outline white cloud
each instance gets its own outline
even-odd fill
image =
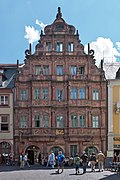
[[[105,59],[104,60],[105,63],[110,62],[108,63],[112,62],[115,62],[118,56],[119,58],[120,56],[120,52],[117,50],[120,50],[119,47],[120,49],[120,42],[116,42],[116,44],[117,48],[116,48],[111,40],[111,39],[108,38],[98,37],[96,41],[90,43],[90,49],[93,49],[95,52],[94,56],[95,56],[96,61],[96,65],[99,66],[101,59]],[[87,46],[89,45],[85,45],[85,51],[86,53],[88,48]]]
[[[36,24],[40,26],[43,31],[44,31],[45,26],[47,26],[47,24],[45,24],[37,19],[36,20]]]
[[[29,43],[32,43],[38,41],[40,38],[40,31],[36,30],[35,29],[32,25],[32,27],[30,26],[25,26],[25,33],[26,33],[24,37],[27,39]],[[44,31],[44,29],[47,24],[45,24],[42,22],[36,19],[36,24],[40,26],[43,31]]]
[[[38,41],[39,37],[39,33],[40,34],[38,30],[35,30],[33,26],[32,27],[30,26],[25,26],[25,31],[26,35],[24,36],[28,41],[30,43],[34,43],[32,42]]]

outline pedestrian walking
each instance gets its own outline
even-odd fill
[[[47,167],[48,165],[49,167],[49,163],[50,165],[53,170],[55,163],[55,155],[53,151],[52,150],[48,157]]]
[[[95,168],[96,160],[96,155],[93,151],[91,157],[90,155],[91,168],[91,172],[95,172]]]
[[[99,172],[102,171],[103,173],[104,167],[105,155],[101,152],[103,151],[99,151],[98,155],[97,156],[98,164]]]
[[[22,152],[19,157],[20,161],[20,168],[24,168],[24,154]]]
[[[88,157],[85,151],[83,151],[83,153],[80,158],[82,161],[81,161],[83,169],[83,174],[86,173],[87,164],[88,160]]]
[[[58,162],[58,168],[56,172],[59,173],[61,172],[59,172],[61,168],[62,169],[61,173],[63,173],[64,167],[64,163],[65,157],[63,153],[61,152],[63,151],[59,151],[57,158]]]
[[[29,168],[30,167],[29,160],[27,154],[25,154],[24,158],[25,166],[26,164]]]
[[[75,168],[76,174],[76,176],[79,172],[80,164],[80,158],[78,154],[77,153],[74,159]]]

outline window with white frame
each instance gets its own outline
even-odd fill
[[[39,128],[40,126],[40,115],[37,113],[35,113],[34,118],[35,128]]]
[[[71,99],[77,99],[77,88],[72,88],[71,91]]]
[[[46,51],[49,51],[47,52],[51,51],[51,42],[46,42]]]
[[[94,89],[92,92],[92,99],[95,100],[99,100],[99,90],[98,89]]]
[[[81,99],[85,99],[86,97],[86,95],[85,88],[80,88],[79,93],[80,100]]]
[[[59,89],[57,89],[56,92],[56,100],[60,101],[63,100],[63,90]]]
[[[40,99],[40,88],[35,88],[34,91],[34,99],[36,100]]]
[[[93,115],[92,116],[92,128],[99,128],[99,116]]]
[[[28,98],[28,91],[26,90],[20,90],[20,100],[27,100]]]
[[[72,65],[70,69],[72,77],[73,76],[77,74],[77,67],[73,65]]]
[[[21,115],[20,118],[20,128],[27,128],[28,126],[28,116],[26,115]]]
[[[56,124],[57,128],[63,128],[64,126],[64,117],[62,115],[58,115],[56,118]]]
[[[71,127],[74,128],[78,127],[78,119],[77,115],[71,115]]]
[[[0,105],[8,105],[8,96],[6,95],[0,95]]]
[[[63,66],[61,65],[57,65],[57,74],[58,76],[62,76],[63,74]]]
[[[68,45],[68,52],[73,52],[74,50],[74,46],[73,42],[69,42]]]
[[[42,118],[42,127],[47,128],[49,127],[49,119],[48,115],[43,115]]]
[[[9,129],[9,121],[8,117],[10,116],[7,115],[1,115],[0,118],[0,131],[8,131]]]
[[[56,51],[58,52],[62,52],[63,50],[63,43],[61,42],[57,42],[56,45]]]
[[[48,99],[48,88],[42,88],[42,99]]]
[[[86,116],[84,115],[80,115],[80,127],[85,128],[86,126]]]

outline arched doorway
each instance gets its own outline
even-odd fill
[[[86,148],[85,151],[88,155],[88,156],[92,154],[92,152],[95,152],[95,154],[98,154],[98,149],[97,148],[93,146],[90,146]]]
[[[62,148],[58,146],[55,146],[51,148],[50,151],[53,151],[55,155],[56,156],[57,156],[59,151],[62,151],[64,153],[63,149]]]
[[[6,164],[9,158],[9,154],[11,153],[11,147],[9,143],[7,142],[1,142],[0,145],[0,163],[2,164]]]
[[[35,146],[36,145],[32,145],[30,146],[26,149],[25,154],[27,154],[29,161],[30,159],[30,164],[32,165],[38,163],[38,159],[40,151],[39,147]]]

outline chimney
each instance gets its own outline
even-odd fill
[[[101,69],[103,69],[103,58],[101,61]]]

